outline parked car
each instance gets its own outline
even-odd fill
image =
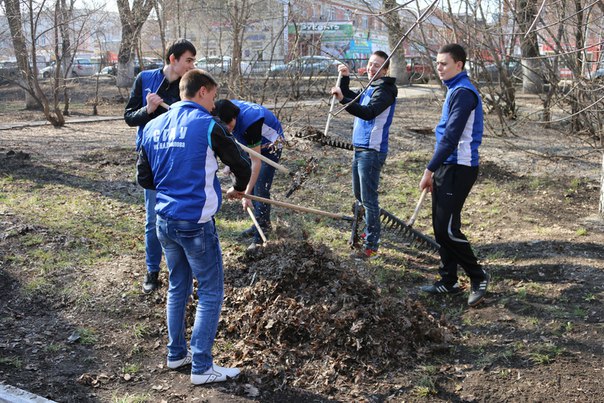
[[[491,63],[483,66],[477,65],[475,66],[476,70],[476,81],[484,81],[495,82],[500,81],[500,74],[501,76],[500,68],[497,64]],[[516,60],[511,60],[506,62],[504,61],[501,62],[501,69],[506,72],[508,77],[513,81],[522,81],[522,65]]]
[[[97,73],[95,73],[95,76],[116,76],[117,74],[117,66],[115,65],[110,65],[112,66],[107,66],[101,69],[101,71]]]
[[[209,56],[198,59],[196,63],[196,67],[205,71],[213,75],[227,74],[230,70],[231,66],[231,56]]]
[[[593,76],[594,79],[604,79],[604,68],[601,68],[596,70]]]
[[[0,84],[7,82],[14,81],[18,80],[20,72],[17,62],[9,61],[0,62]]]
[[[71,67],[72,75],[74,77],[86,77],[94,75],[96,72],[96,66],[87,58],[75,58]],[[56,66],[56,61],[47,66],[39,71],[38,76],[42,78],[50,78],[54,73]]]
[[[161,68],[164,66],[163,61],[159,59],[144,58],[143,61],[143,68],[142,70],[147,70]],[[134,63],[134,72],[135,76],[141,72],[141,69],[140,63],[138,59],[136,59]],[[115,74],[117,75],[117,68],[116,66]]]
[[[303,56],[292,60],[289,63],[276,65],[271,66],[268,73],[271,76],[288,75],[295,76],[338,75],[338,61],[324,56]]]

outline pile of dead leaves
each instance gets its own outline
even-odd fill
[[[266,387],[279,388],[285,385],[330,394],[409,367],[422,354],[446,343],[450,335],[445,325],[429,315],[421,304],[416,301],[381,295],[377,287],[360,276],[353,261],[340,261],[324,246],[288,240],[271,244],[239,259],[239,266],[228,265],[225,270],[226,296],[218,335],[233,343],[233,348],[218,354],[217,358],[231,365],[240,366],[257,374],[256,380]]]

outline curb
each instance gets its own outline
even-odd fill
[[[0,383],[0,403],[56,403],[56,402],[34,394],[24,390],[2,383]]]

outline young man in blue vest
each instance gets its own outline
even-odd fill
[[[436,61],[438,75],[448,89],[442,110],[441,118],[435,130],[436,136],[435,151],[425,170],[419,185],[421,190],[427,189],[432,192],[432,205],[433,227],[436,241],[440,244],[439,252],[441,260],[439,271],[441,279],[432,285],[420,287],[422,291],[431,294],[456,294],[462,292],[457,275],[458,265],[464,269],[471,282],[471,288],[468,300],[468,306],[475,306],[483,301],[490,280],[489,276],[479,263],[466,237],[461,231],[461,211],[466,199],[478,176],[479,162],[478,148],[482,141],[483,129],[483,113],[481,97],[465,71],[466,53],[463,47],[457,44],[447,44],[439,50]]]
[[[251,171],[250,166],[227,129],[211,115],[218,85],[210,75],[200,70],[192,70],[184,75],[180,83],[180,94],[183,100],[172,105],[170,111],[150,122],[144,129],[137,165],[137,180],[142,186],[156,190],[157,234],[164,251],[169,272],[169,285],[167,295],[167,326],[169,335],[167,365],[172,370],[192,363],[191,382],[197,384],[226,381],[239,375],[239,369],[221,367],[213,363],[212,349],[217,329],[224,294],[222,253],[213,218],[221,206],[222,194],[217,174],[218,158],[229,167],[234,177],[233,185],[225,194],[230,198],[241,198],[249,180]],[[193,277],[198,281],[198,300],[189,351],[186,340],[186,306],[192,293]]]
[[[282,126],[276,116],[269,110],[261,105],[249,102],[237,100],[218,100],[213,114],[221,119],[239,142],[275,162],[279,162],[282,149],[281,142],[284,138]],[[250,155],[252,174],[245,193],[269,199],[275,171],[274,167],[262,161],[257,157]],[[253,201],[256,220],[265,234],[271,231],[270,204]],[[243,232],[242,236],[253,236],[252,248],[263,243],[257,229],[253,226]],[[242,203],[244,211],[253,205],[249,199],[243,198]]]
[[[395,83],[396,79],[387,76],[389,65],[388,55],[382,51],[375,51],[369,59],[367,66],[367,75],[369,79],[376,78],[356,102],[350,103],[359,94],[349,89],[350,80],[348,67],[344,65],[339,65],[339,71],[342,75],[340,87],[332,87],[331,92],[341,104],[349,104],[346,108],[347,112],[355,116],[352,137],[354,149],[354,155],[352,163],[352,181],[354,196],[363,205],[365,212],[365,243],[362,250],[355,252],[352,256],[359,259],[366,259],[376,257],[378,249],[381,227],[378,197],[378,189],[381,170],[386,160],[388,149],[389,129],[391,125],[396,105],[397,89]]]
[[[179,83],[182,76],[194,67],[196,49],[192,43],[184,39],[179,39],[168,48],[165,59],[166,65],[162,68],[142,71],[137,77],[133,85],[128,103],[125,109],[124,117],[127,124],[132,127],[138,126],[136,145],[138,151],[143,131],[148,122],[167,111],[159,105],[163,102],[169,105],[180,100],[179,89]],[[161,246],[157,238],[155,223],[155,191],[144,189],[146,215],[145,228],[145,248],[147,272],[143,284],[143,291],[148,294],[159,287],[159,273],[162,254]]]

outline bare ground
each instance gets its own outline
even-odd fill
[[[601,155],[591,148],[587,139],[567,134],[564,127],[549,129],[523,118],[539,107],[536,98],[524,97],[514,135],[500,137],[491,131],[483,143],[481,175],[464,209],[464,228],[494,280],[487,301],[475,309],[467,309],[464,296],[432,299],[418,294],[417,287],[436,278],[437,257],[409,246],[407,240],[385,231],[380,259],[367,263],[348,259],[348,223],[275,209],[275,238],[267,247],[250,255],[234,235],[249,223],[236,205],[226,203],[218,217],[224,251],[226,298],[215,351],[217,363],[241,366],[244,374],[236,381],[204,387],[191,387],[186,370],[170,372],[165,366],[165,286],[153,296],[142,296],[139,289],[144,270],[141,190],[134,185],[134,131],[121,121],[72,124],[58,130],[47,126],[0,131],[0,380],[58,401],[302,401],[599,401],[604,365],[604,226],[597,212]],[[419,129],[432,126],[438,115],[438,101],[431,96],[402,100],[398,107],[390,155],[381,184],[382,206],[407,220],[417,200],[417,183],[433,145],[432,136]],[[307,155],[315,155],[320,162],[317,171],[289,202],[350,215],[349,152],[294,139],[285,151],[283,163],[291,168],[300,167]],[[326,114],[324,105],[281,110],[289,133],[311,124],[322,128]],[[38,120],[40,115],[13,108],[2,112],[2,123]],[[346,139],[351,123],[343,114],[334,120],[332,133]],[[109,89],[103,113],[120,115],[123,104],[115,103]],[[430,234],[429,208],[424,207],[415,228]],[[282,198],[289,179],[281,177],[275,182],[274,198]],[[8,102],[15,93],[3,88]],[[86,114],[89,107],[81,103],[79,113]]]

